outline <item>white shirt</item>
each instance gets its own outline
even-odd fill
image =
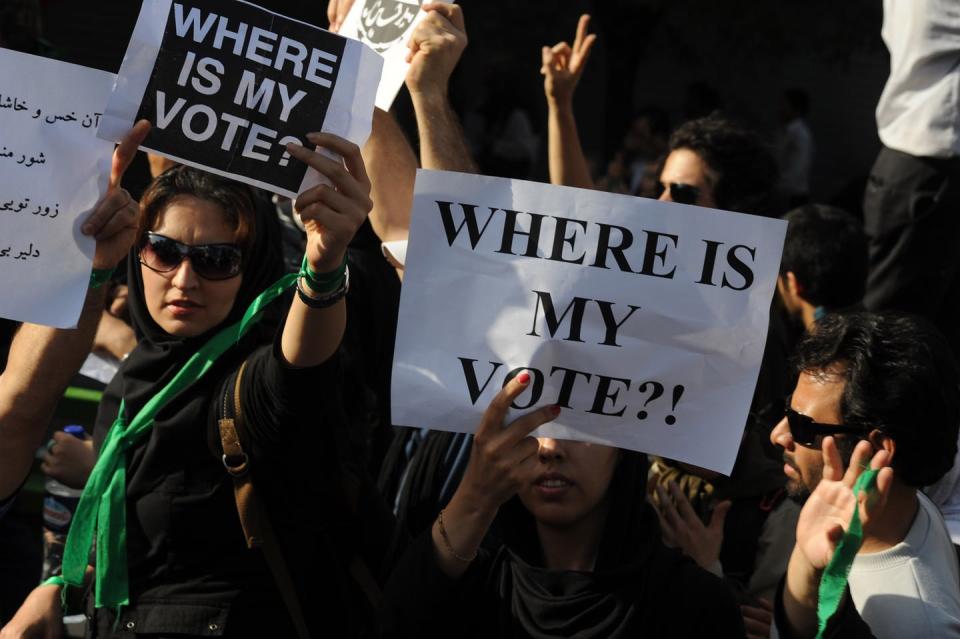
[[[787,124],[778,146],[778,160],[781,172],[780,185],[783,191],[791,195],[807,195],[809,191],[809,181],[814,151],[813,137],[808,125],[803,118],[795,118]]]
[[[885,146],[914,156],[947,158],[960,156],[960,3],[955,0],[884,0],[883,39],[890,53],[891,72],[877,107],[876,115],[880,138]]]
[[[849,575],[850,594],[859,613],[878,639],[895,639],[960,637],[960,572],[958,568],[957,555],[941,516],[935,505],[918,491],[919,508],[913,523],[904,541],[882,552],[857,555]]]

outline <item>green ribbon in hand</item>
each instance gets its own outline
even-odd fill
[[[117,417],[105,439],[96,464],[82,493],[65,545],[61,578],[54,578],[46,582],[64,586],[64,602],[67,587],[82,588],[90,552],[96,532],[97,556],[96,565],[95,606],[112,608],[119,613],[121,607],[129,604],[126,534],[126,452],[152,428],[155,416],[171,399],[205,375],[220,356],[236,343],[261,319],[264,308],[295,284],[298,274],[292,273],[285,276],[269,287],[252,302],[240,321],[223,329],[202,346],[184,365],[164,388],[149,400],[128,425],[125,421],[123,400]]]
[[[853,489],[856,504],[849,524],[822,576],[818,596],[818,626],[817,639],[821,639],[829,621],[837,610],[842,600],[847,586],[848,576],[854,560],[863,542],[863,530],[859,514],[859,494],[865,490],[870,496],[876,491],[876,481],[879,470],[866,469],[858,478]]]

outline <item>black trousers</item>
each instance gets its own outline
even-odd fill
[[[948,159],[923,158],[884,148],[874,164],[866,189],[864,201],[864,223],[869,242],[869,272],[865,304],[869,310],[896,310],[918,314],[934,322],[947,337],[953,347],[954,353],[960,355],[960,158]]]

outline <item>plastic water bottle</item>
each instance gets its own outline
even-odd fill
[[[44,541],[44,555],[42,580],[61,574],[63,555],[67,534],[83,490],[71,488],[53,479],[48,477],[45,484],[45,494],[43,503]],[[63,431],[80,439],[86,439],[87,435],[83,427],[79,425],[68,425]]]

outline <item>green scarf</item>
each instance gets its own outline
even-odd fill
[[[837,610],[846,590],[848,576],[854,560],[863,542],[863,530],[859,515],[859,494],[865,490],[870,496],[876,489],[876,480],[879,470],[866,469],[858,478],[853,488],[854,496],[857,501],[849,526],[838,544],[833,556],[823,572],[818,595],[818,630],[816,638],[821,639],[832,616]]]
[[[243,337],[251,327],[261,319],[263,309],[294,284],[301,273],[289,273],[269,287],[252,302],[240,321],[223,329],[202,346],[184,365],[169,383],[147,402],[128,425],[124,418],[124,405],[121,401],[118,417],[108,432],[97,461],[84,489],[70,528],[64,551],[62,577],[53,577],[45,583],[62,586],[65,601],[68,587],[82,588],[91,548],[96,536],[95,606],[113,608],[118,614],[123,606],[129,605],[129,596],[126,539],[126,452],[151,429],[155,416],[167,402],[206,374],[220,356]]]

